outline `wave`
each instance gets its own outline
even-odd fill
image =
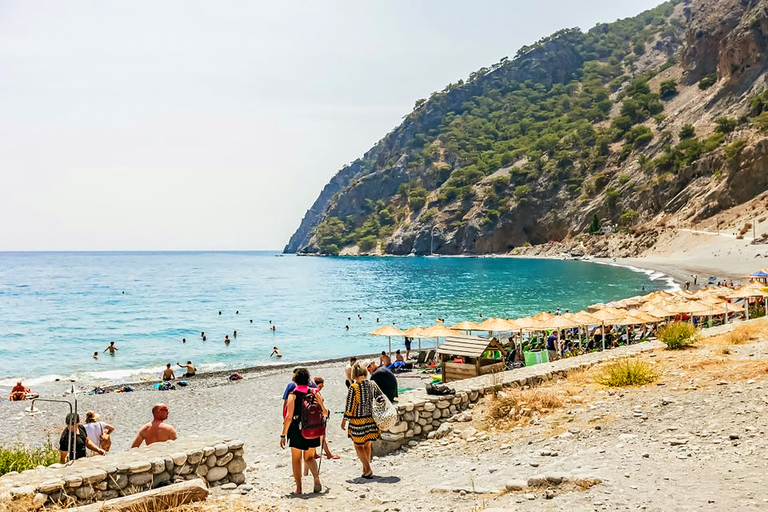
[[[660,281],[666,282],[665,290],[671,292],[680,290],[681,286],[670,276],[662,272],[656,270],[639,268],[631,265],[617,263],[605,261],[590,261],[593,263],[617,267],[624,268],[637,273],[646,274],[651,282]]]

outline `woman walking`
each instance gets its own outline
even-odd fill
[[[110,437],[116,427],[99,420],[99,414],[92,411],[87,411],[84,426],[88,438],[92,441],[94,445],[108,453],[111,446],[111,441]],[[88,455],[93,455],[90,451]]]
[[[310,374],[306,368],[298,368],[295,372],[293,377],[296,387],[287,398],[284,423],[280,438],[280,447],[285,448],[287,442],[291,448],[292,470],[296,485],[296,494],[302,494],[302,459],[313,475],[314,481],[313,492],[318,493],[322,491],[322,487],[319,477],[319,470],[315,458],[315,449],[320,446],[321,437],[307,439],[302,435],[301,426],[302,411],[305,397],[309,393],[314,394],[315,399],[322,409],[323,415],[327,417],[328,413],[321,396],[309,388]]]
[[[354,443],[356,453],[362,464],[363,468],[362,477],[368,479],[373,478],[373,472],[370,465],[371,458],[372,442],[380,437],[380,431],[373,418],[372,403],[374,396],[372,383],[367,378],[367,370],[360,361],[351,368],[352,383],[348,391],[345,411],[341,426],[343,430],[347,429],[347,422],[349,423],[348,435]]]

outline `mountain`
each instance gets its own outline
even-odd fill
[[[658,227],[670,222],[694,223],[751,200],[768,188],[768,94],[766,87],[768,39],[768,0],[673,0],[632,18],[596,26],[585,33],[578,29],[566,29],[519,50],[515,59],[505,59],[418,101],[402,123],[354,163],[341,169],[324,188],[285,247],[285,252],[305,254],[472,254],[505,253],[525,246],[572,239],[609,226],[625,233],[638,248],[653,245]]]

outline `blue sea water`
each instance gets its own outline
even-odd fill
[[[366,333],[389,322],[403,328],[415,325],[432,325],[439,316],[449,324],[494,316],[514,318],[560,307],[578,311],[591,303],[615,300],[668,286],[667,282],[649,274],[623,268],[584,262],[509,258],[319,258],[283,256],[275,252],[128,252],[124,253],[0,253],[0,385],[6,386],[23,377],[28,385],[73,376],[82,382],[125,382],[147,375],[158,375],[165,363],[192,360],[201,371],[273,364],[275,359],[269,357],[273,346],[279,346],[284,356],[281,362],[305,361],[377,352],[385,348],[387,340]],[[112,340],[119,349],[115,356],[101,353]],[[222,342],[226,334],[233,340],[228,347]],[[98,360],[91,358],[95,350],[101,354]],[[276,325],[276,331],[269,330],[270,320]],[[401,337],[392,342],[400,348]]]

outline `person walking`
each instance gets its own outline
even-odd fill
[[[87,411],[84,426],[88,439],[90,439],[93,444],[107,452],[111,446],[111,442],[110,435],[114,432],[115,427],[105,422],[99,421],[99,414],[93,411]]]
[[[65,420],[66,426],[61,435],[59,440],[60,462],[62,464],[86,457],[86,448],[103,455],[107,454],[103,449],[95,445],[88,437],[84,426],[80,424],[80,416],[76,413],[68,413]]]
[[[367,370],[362,362],[358,362],[352,367],[351,374],[353,381],[348,391],[344,416],[341,423],[342,430],[347,430],[349,438],[353,441],[356,453],[363,466],[362,478],[373,479],[373,472],[370,465],[372,454],[372,442],[380,437],[380,431],[373,418],[372,405],[374,396],[373,385],[367,378]]]
[[[329,414],[324,404],[322,397],[315,392],[309,389],[310,375],[307,368],[297,368],[293,376],[293,380],[296,384],[295,388],[289,395],[287,399],[282,431],[280,437],[280,448],[284,449],[288,445],[291,449],[292,470],[296,486],[295,494],[302,494],[302,460],[313,476],[314,481],[313,492],[318,493],[322,491],[322,487],[319,476],[319,470],[315,457],[316,448],[321,445],[321,438],[305,438],[302,434],[302,427],[301,422],[306,395],[312,393],[320,406],[325,417]]]
[[[321,453],[325,453],[327,459],[340,459],[340,456],[332,453],[327,443],[326,436],[322,436],[322,448]],[[321,377],[314,377],[314,381],[317,387],[318,394],[323,390],[324,386],[324,379]],[[326,417],[327,419],[330,415],[330,411]],[[317,455],[316,458],[320,458]]]

